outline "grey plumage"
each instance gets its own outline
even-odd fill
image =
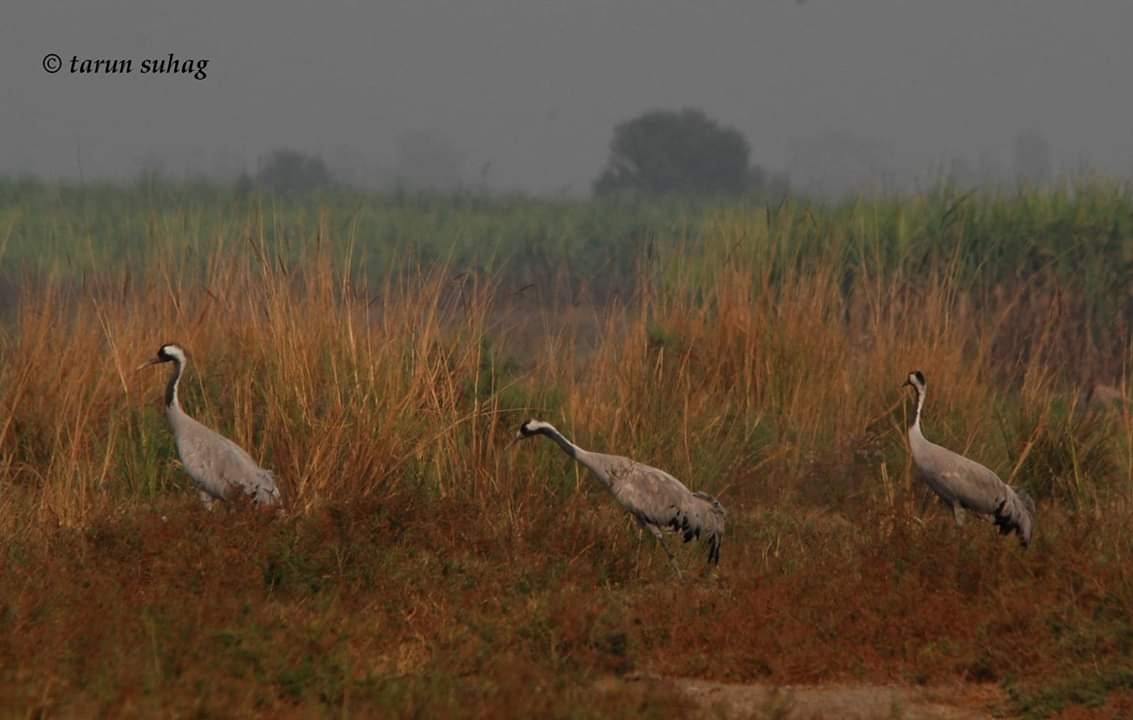
[[[160,363],[171,362],[175,364],[165,392],[165,410],[183,467],[200,491],[202,501],[209,506],[214,499],[224,500],[231,498],[234,489],[238,488],[258,506],[272,506],[279,503],[280,495],[271,471],[260,467],[245,450],[227,438],[201,424],[183,411],[178,398],[178,385],[187,364],[187,356],[182,348],[174,344],[166,344],[160,348],[155,358],[142,365],[139,369]]]
[[[620,505],[653,534],[679,574],[675,558],[665,542],[661,530],[666,529],[679,533],[685,542],[702,537],[708,544],[708,562],[718,564],[721,544],[725,529],[726,511],[714,497],[702,492],[692,492],[681,482],[666,472],[622,456],[590,452],[577,447],[549,423],[531,419],[522,425],[517,434],[517,439],[543,435],[553,440],[571,457],[588,469],[609,490]]]
[[[964,509],[992,517],[1001,534],[1016,533],[1024,547],[1030,543],[1033,527],[1035,506],[1033,501],[1024,490],[1007,485],[994,472],[977,462],[927,440],[921,431],[921,415],[925,397],[926,382],[923,373],[919,370],[909,374],[905,384],[914,388],[917,398],[916,413],[908,434],[913,461],[919,475],[926,483],[953,511],[957,524],[962,524]]]

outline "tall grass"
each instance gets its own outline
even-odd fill
[[[1125,265],[1130,250],[1129,197],[1102,186],[1070,195],[981,198],[930,197],[838,208],[693,208],[684,220],[642,226],[604,279],[562,270],[569,246],[535,273],[521,246],[491,245],[476,263],[444,243],[423,254],[410,245],[373,262],[374,237],[357,215],[252,204],[218,215],[188,207],[141,211],[119,194],[125,216],[149,216],[147,242],[121,264],[99,254],[99,225],[20,200],[7,206],[0,229],[26,248],[7,261],[5,278],[16,291],[0,336],[0,538],[4,539],[0,701],[47,712],[133,707],[158,713],[195,694],[200,707],[269,712],[318,706],[394,713],[541,714],[590,704],[593,677],[639,669],[720,679],[998,681],[1015,692],[1016,708],[1053,707],[1074,697],[1037,691],[1048,678],[1074,676],[1119,691],[1130,667],[1133,578],[1129,572],[1133,427],[1128,403],[1103,409],[1085,400],[1092,383],[1123,384],[1130,353]],[[634,455],[722,498],[731,520],[720,573],[677,585],[623,515],[549,443],[505,444],[528,415],[550,420],[586,448]],[[926,434],[978,459],[1040,498],[1037,543],[1026,553],[978,522],[956,530],[910,477],[900,382],[917,367],[929,376]],[[132,370],[169,340],[184,344],[192,358],[181,396],[188,412],[237,441],[277,473],[289,513],[280,520],[204,512],[179,468],[160,406],[164,372]],[[396,221],[445,235],[479,219],[489,228],[545,217],[644,211],[609,208],[445,207],[425,204]],[[89,254],[27,255],[28,232],[53,225],[66,229],[57,241]],[[625,690],[595,711],[617,714],[647,702]],[[94,206],[101,223],[122,223]]]

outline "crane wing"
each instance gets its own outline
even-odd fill
[[[183,416],[179,421],[181,432],[176,434],[179,453],[186,471],[199,487],[213,497],[223,499],[228,496],[231,488],[238,487],[258,504],[271,505],[279,501],[279,493],[272,473],[258,465],[245,450],[235,443],[187,416]]]
[[[1033,526],[1034,503],[1026,492],[1007,485],[993,471],[978,463],[957,455],[949,468],[940,474],[941,482],[946,485],[963,507],[992,517],[1001,534],[1016,532],[1024,546],[1029,544]]]
[[[641,522],[661,528],[667,528],[681,535],[685,543],[702,537],[709,543],[709,561],[718,562],[720,545],[724,534],[726,513],[718,501],[706,493],[689,491],[679,480],[661,470],[637,463],[631,463],[625,467],[616,469],[611,474],[614,493],[620,503]]]

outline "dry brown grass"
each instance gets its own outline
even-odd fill
[[[1073,405],[1078,380],[1116,371],[1101,364],[1115,349],[1085,353],[1072,298],[1039,274],[984,297],[963,289],[948,262],[927,273],[858,273],[848,289],[836,263],[799,262],[789,274],[767,272],[759,256],[735,251],[758,226],[723,216],[695,269],[677,255],[645,269],[631,301],[565,310],[501,292],[493,278],[411,265],[371,285],[330,259],[328,228],[291,264],[282,263],[252,223],[202,259],[154,255],[142,277],[108,269],[77,284],[51,275],[26,278],[15,319],[0,339],[0,706],[33,714],[360,714],[492,716],[669,715],[691,709],[677,693],[594,693],[595,678],[637,670],[723,681],[1000,682],[1011,690],[1016,710],[1041,714],[1074,700],[1083,711],[1133,682],[1133,541],[1130,536],[1133,427],[1127,404],[1099,415]],[[677,584],[649,542],[549,443],[502,448],[529,414],[554,422],[585,446],[633,455],[722,498],[731,515],[719,573],[700,576],[701,551],[683,553],[690,579]],[[921,488],[909,479],[899,384],[916,367],[929,375],[928,433],[1030,487],[1040,499],[1036,543],[1026,552],[979,521],[957,530],[940,511],[920,512]],[[235,439],[277,472],[289,511],[284,519],[202,510],[179,470],[160,408],[160,378],[131,371],[165,341],[178,341],[193,354],[182,400],[191,414]]]

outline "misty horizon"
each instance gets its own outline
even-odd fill
[[[269,152],[282,147],[320,156],[337,180],[363,188],[384,189],[403,181],[425,188],[465,187],[548,196],[586,196],[603,166],[614,126],[648,110],[693,107],[742,132],[752,147],[752,162],[769,171],[786,173],[795,189],[823,194],[917,189],[947,176],[968,184],[1052,179],[1089,170],[1116,177],[1133,176],[1133,101],[1124,90],[1133,49],[1121,36],[1133,22],[1133,6],[1113,2],[1080,9],[1056,2],[952,3],[945,7],[900,2],[720,4],[709,10],[675,2],[573,3],[484,1],[474,6],[438,2],[359,4],[345,1],[311,8],[297,3],[227,5],[211,0],[191,6],[114,2],[96,8],[76,3],[15,4],[0,34],[4,78],[0,114],[6,141],[0,147],[0,176],[32,175],[47,179],[127,179],[152,171],[174,179],[203,177],[227,181],[255,171]],[[138,66],[171,54],[180,61],[208,61],[202,79],[184,73],[141,75]],[[71,74],[71,59],[132,59],[131,74]],[[50,75],[40,64],[49,51],[64,58],[64,70]],[[421,167],[421,152],[434,153],[436,167]]]

